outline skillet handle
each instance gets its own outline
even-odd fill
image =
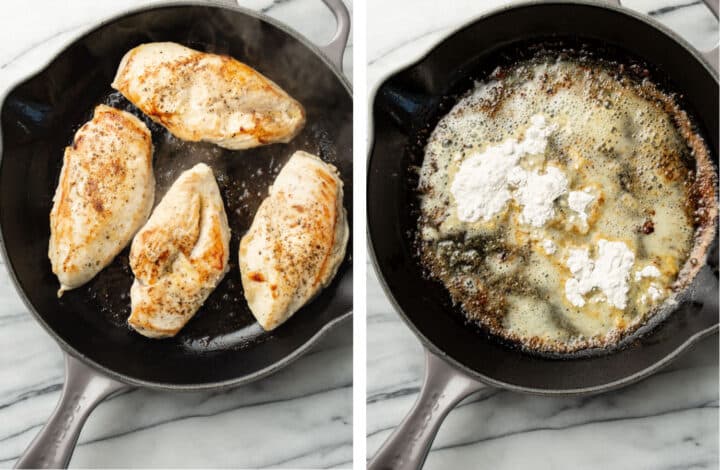
[[[343,55],[348,41],[350,29],[350,15],[348,10],[342,0],[322,0],[325,4],[332,12],[336,21],[336,31],[333,37],[328,44],[319,47],[320,49],[329,60],[342,72],[343,67],[342,65],[343,59]]]
[[[81,430],[88,416],[101,400],[112,394],[131,387],[101,374],[66,353],[65,358],[66,371],[65,376],[65,381],[59,402],[46,424],[15,464],[15,468],[67,468]]]
[[[381,447],[368,465],[368,470],[403,470],[420,469],[424,463],[436,434],[444,419],[454,406],[467,396],[485,387],[484,385],[461,372],[436,355],[426,349],[426,367],[424,381],[418,398],[410,412]]]

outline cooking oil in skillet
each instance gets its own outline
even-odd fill
[[[496,70],[488,80],[478,84],[440,121],[427,142],[419,183],[421,215],[418,230],[418,247],[423,263],[448,289],[454,302],[460,305],[469,320],[487,327],[491,332],[535,350],[561,352],[611,345],[643,323],[679,287],[678,277],[689,258],[698,224],[695,216],[698,206],[695,183],[699,172],[713,172],[706,149],[700,140],[686,138],[691,129],[686,117],[649,82],[638,83],[595,64],[547,56]],[[529,202],[518,195],[519,185],[536,186],[531,195],[542,197],[541,180],[507,184],[514,196],[492,215],[469,220],[458,211],[460,193],[453,191],[453,183],[465,161],[513,139],[519,143],[528,138],[533,119],[542,121],[548,133],[545,151],[527,153],[518,162],[520,174],[547,175],[550,167],[564,175],[566,189],[552,196],[550,220],[533,225],[522,215]],[[600,247],[609,241],[632,257],[631,268],[615,275],[625,279],[628,291],[613,305],[613,285],[600,275],[578,299],[567,282],[584,274],[571,270],[574,250],[587,250],[586,273],[603,266]],[[591,198],[582,214],[572,209],[571,192],[583,192]],[[607,258],[616,270],[620,258]],[[704,200],[715,204],[714,193]]]

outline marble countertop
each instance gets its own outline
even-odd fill
[[[334,330],[312,351],[275,375],[255,383],[225,392],[176,394],[137,390],[115,397],[100,404],[87,421],[70,467],[192,467],[196,468],[243,467],[281,467],[306,468],[350,467],[352,459],[352,324],[348,321]],[[61,350],[27,312],[15,291],[4,264],[0,268],[0,461],[0,467],[10,467],[44,424],[59,398],[64,369]],[[53,0],[32,1],[10,0],[0,4],[0,97],[15,82],[32,73],[63,48],[64,44],[106,17],[150,2],[135,0],[57,2]],[[334,26],[332,15],[319,0],[240,0],[243,6],[259,10],[287,24],[316,43],[324,43],[332,37]],[[345,74],[352,78],[351,45],[345,54]]]
[[[662,371],[648,379],[622,390],[590,398],[548,398],[528,396],[488,388],[467,399],[451,412],[439,432],[424,469],[475,468],[597,469],[618,468],[667,469],[718,468],[718,335],[706,339]],[[409,410],[416,398],[424,368],[424,356],[420,343],[400,319],[384,295],[372,267],[368,266],[367,302],[368,318],[367,339],[367,454],[371,457]],[[372,26],[367,48],[369,90],[371,95],[383,78],[404,65],[413,62],[460,25],[490,9],[509,2],[496,0],[437,2],[433,0],[369,0],[367,22]],[[698,48],[709,49],[718,39],[717,22],[699,1],[669,0],[626,0],[624,5],[651,15],[676,31]]]

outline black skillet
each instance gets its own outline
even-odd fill
[[[717,233],[707,256],[707,263],[679,298],[676,308],[658,324],[650,325],[616,351],[602,354],[588,354],[562,360],[529,354],[467,326],[461,313],[451,305],[447,292],[436,282],[426,280],[416,260],[412,240],[417,217],[408,209],[414,207],[414,180],[411,168],[422,157],[423,131],[450,108],[441,108],[446,96],[456,95],[470,88],[469,78],[480,70],[492,70],[503,53],[549,39],[594,43],[655,66],[684,97],[685,107],[693,115],[713,154],[716,166],[718,153],[718,103],[717,50],[713,51],[713,67],[680,38],[651,19],[616,6],[583,1],[522,3],[492,12],[459,29],[414,64],[390,76],[378,87],[373,104],[373,141],[369,155],[367,189],[368,233],[376,271],[397,311],[426,347],[426,377],[414,407],[370,462],[370,469],[408,469],[421,467],[444,417],[461,399],[487,385],[519,392],[546,395],[579,395],[594,394],[625,386],[653,373],[702,338],[718,330],[718,270]],[[717,4],[712,10],[717,17]]]
[[[17,463],[18,467],[66,467],[84,421],[95,406],[108,395],[131,386],[177,391],[217,390],[243,384],[275,372],[302,354],[333,326],[350,315],[352,306],[352,266],[348,255],[332,284],[284,325],[267,334],[255,322],[244,301],[237,262],[238,245],[274,177],[293,152],[302,148],[338,166],[346,188],[344,204],[352,221],[352,99],[350,86],[339,70],[349,31],[349,13],[340,0],[323,0],[337,19],[337,31],[330,44],[319,48],[276,21],[249,10],[217,4],[185,2],[140,9],[107,20],[71,44],[38,73],[10,89],[1,109],[2,155],[0,162],[0,225],[4,257],[18,291],[33,315],[66,352],[66,378],[60,402],[46,425]],[[212,166],[221,189],[231,227],[231,270],[203,307],[175,339],[149,340],[131,331],[124,323],[129,313],[128,291],[133,277],[127,266],[127,250],[88,284],[57,298],[58,283],[51,271],[47,255],[51,199],[58,180],[64,147],[71,142],[74,132],[92,115],[93,107],[102,102],[136,113],[150,125],[155,147],[154,168],[158,184],[156,203],[178,174],[202,160]],[[307,113],[307,126],[291,143],[233,152],[209,144],[181,142],[150,121],[109,86],[122,55],[134,46],[149,41],[174,41],[202,50],[228,54],[260,70],[304,105]]]

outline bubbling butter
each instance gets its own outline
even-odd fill
[[[611,344],[646,321],[669,295],[693,245],[694,228],[687,202],[692,173],[685,163],[692,160],[691,148],[662,104],[643,95],[636,84],[620,80],[600,66],[590,68],[570,58],[547,57],[517,64],[478,84],[442,118],[427,141],[423,163],[419,173],[420,209],[418,244],[420,257],[434,278],[441,280],[469,320],[487,327],[493,333],[537,350],[568,351]]]

